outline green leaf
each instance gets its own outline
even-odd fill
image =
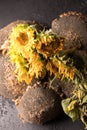
[[[76,107],[76,109],[72,110],[68,113],[68,116],[73,120],[71,121],[76,121],[79,117],[79,111]]]
[[[83,97],[82,103],[87,103],[87,95]]]
[[[71,98],[68,98],[64,100],[63,99],[61,103],[64,111],[67,115],[68,113],[68,109],[67,109],[71,101]]]
[[[78,119],[79,117],[79,109],[78,108],[74,106],[73,109],[68,109],[68,108],[70,105],[74,100],[72,102],[71,98],[66,98],[68,99],[62,100],[62,106],[65,113],[74,121]]]

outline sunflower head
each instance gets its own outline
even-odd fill
[[[10,46],[9,53],[11,61],[16,64],[16,69],[15,71],[19,81],[23,81],[23,79],[26,83],[30,83],[31,82],[33,77],[39,78],[44,78],[48,70],[49,71],[51,73],[53,73],[49,70],[51,70],[51,65],[49,69],[49,67],[47,67],[50,62],[49,61],[50,57],[56,53],[63,49],[63,38],[58,36],[51,31],[47,31],[43,29],[43,31],[40,31],[38,32],[34,25],[23,24],[19,24],[14,28],[13,28],[12,32],[9,37]],[[55,67],[52,71],[55,72]]]

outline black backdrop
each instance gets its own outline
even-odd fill
[[[40,23],[42,23],[49,27],[50,29],[51,25],[51,21],[55,18],[60,14],[69,11],[73,11],[82,12],[83,14],[87,14],[87,0],[0,0],[0,28],[1,28],[13,21],[16,20],[20,19],[25,20],[34,20]],[[1,97],[0,98],[0,130],[84,130],[84,126],[83,125],[80,121],[72,122],[67,116],[63,115],[54,121],[51,121],[51,122],[44,125],[43,126],[39,125],[32,124],[26,123],[23,124],[19,119],[17,116],[17,112],[13,103]]]

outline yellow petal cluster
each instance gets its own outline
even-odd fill
[[[52,73],[55,73],[55,68],[52,68],[49,61],[50,57],[58,52],[63,49],[63,38],[59,37],[55,34],[51,32],[51,33],[44,30],[38,32],[35,26],[36,25],[19,24],[14,28],[13,28],[12,32],[9,37],[10,46],[9,53],[11,61],[16,64],[16,70],[15,70],[17,77],[19,81],[25,81],[26,83],[30,83],[32,81],[33,77],[39,78],[39,77],[43,78],[46,74],[47,71],[49,71],[51,76]],[[52,69],[54,70],[51,70]]]

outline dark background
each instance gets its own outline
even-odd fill
[[[49,26],[50,28],[51,24],[51,21],[55,18],[60,14],[65,12],[72,11],[83,12],[81,13],[87,14],[87,0],[0,0],[0,27],[2,27],[11,22],[18,19],[28,19],[37,21],[41,23],[43,23]]]
[[[33,20],[43,24],[49,27],[50,29],[51,25],[51,21],[56,18],[59,14],[70,11],[74,11],[81,12],[84,14],[87,14],[87,0],[0,0],[0,28],[4,27],[5,26],[11,22],[19,19],[24,20]],[[64,115],[62,115],[57,119],[54,121],[52,121],[42,126],[40,125],[31,124],[27,123],[22,123],[20,119],[18,118],[17,111],[14,104],[10,101],[6,99],[5,99],[0,96],[0,130],[84,130],[84,126],[80,121],[72,122],[71,119]]]

